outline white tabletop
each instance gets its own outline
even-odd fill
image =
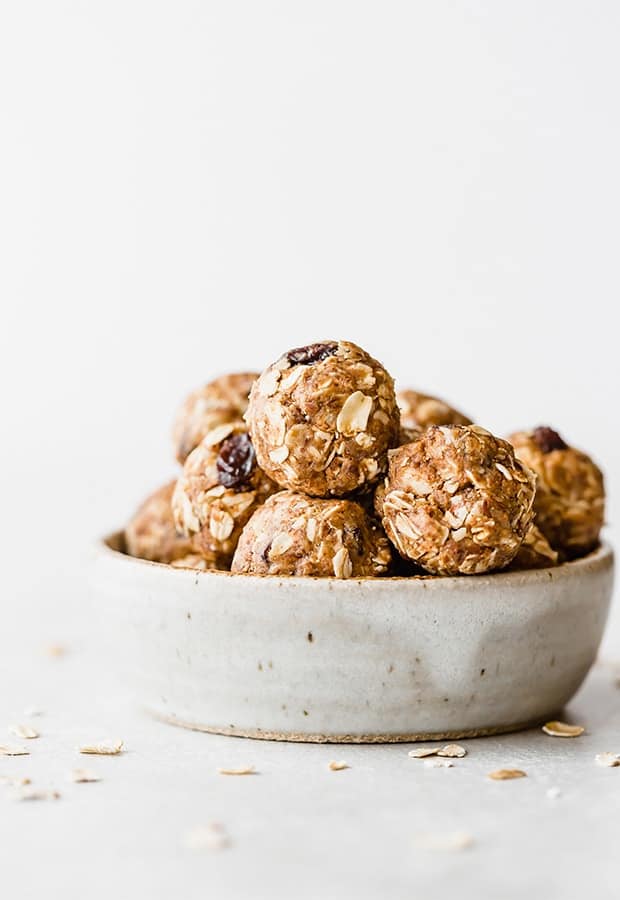
[[[12,897],[99,898],[287,898],[396,898],[457,896],[461,898],[571,898],[585,893],[598,900],[619,896],[620,872],[617,833],[620,816],[620,768],[604,768],[594,763],[597,752],[620,751],[620,665],[599,662],[569,710],[572,721],[586,725],[587,734],[575,739],[552,738],[536,729],[512,736],[462,741],[469,754],[449,768],[431,768],[407,755],[411,745],[337,747],[261,742],[195,733],[152,721],[132,708],[113,675],[113,660],[100,661],[93,638],[66,630],[66,654],[53,658],[27,628],[3,647],[1,664],[0,743],[27,745],[30,756],[0,757],[0,775],[28,776],[35,788],[59,790],[61,799],[26,802],[13,797],[14,789],[0,786],[0,841],[3,883]],[[75,747],[107,737],[123,739],[127,750],[117,757],[80,756]],[[189,847],[197,828],[219,822],[230,845],[223,847]],[[19,740],[4,729],[12,722],[31,722],[42,734],[37,740]],[[526,778],[498,783],[486,777],[491,770],[516,767],[528,772]],[[454,833],[465,833],[474,843],[466,849],[426,847],[426,841],[447,842]],[[74,767],[88,767],[101,775],[101,783],[73,784],[68,777]],[[217,769],[253,764],[258,774],[240,777],[222,776]],[[327,767],[330,760],[345,760],[351,768],[334,772]],[[34,707],[43,712],[35,718],[25,714]]]

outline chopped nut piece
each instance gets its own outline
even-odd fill
[[[37,801],[56,800],[60,798],[60,793],[54,790],[43,790],[34,788],[29,786],[22,787],[14,795],[15,799],[25,801]]]
[[[252,765],[245,766],[236,768],[218,768],[218,773],[222,775],[240,776],[258,774],[254,766]]]
[[[71,780],[76,783],[86,783],[97,782],[101,780],[100,776],[96,773],[89,769],[83,768],[75,768],[70,774]]]
[[[29,755],[30,751],[22,747],[13,745],[0,745],[0,755],[9,756],[14,756]]]
[[[329,761],[328,767],[330,771],[340,771],[351,767],[344,761]]]
[[[598,765],[606,767],[616,767],[620,766],[620,754],[609,752],[603,752],[596,755],[595,760]]]
[[[509,780],[524,777],[528,774],[524,771],[519,769],[498,769],[488,774],[488,777],[493,780]]]
[[[116,741],[104,741],[97,744],[79,746],[79,752],[83,754],[100,755],[119,755],[123,750],[124,742],[120,740]]]
[[[437,755],[438,749],[440,748],[416,748],[408,752],[408,756],[412,758],[423,758]]]
[[[585,730],[584,726],[572,725],[558,721],[551,721],[542,726],[542,730],[547,734],[551,736],[572,738],[573,737],[577,737],[583,734]]]
[[[428,850],[463,850],[470,847],[475,843],[473,838],[468,832],[450,832],[446,833],[430,833],[415,835],[414,842],[417,847]]]
[[[464,758],[467,754],[467,750],[463,747],[457,744],[448,744],[437,751],[437,756],[441,757]]]
[[[224,826],[219,823],[214,822],[206,825],[198,826],[192,829],[186,836],[186,844],[190,849],[199,850],[219,850],[230,846],[231,841],[226,832]]]
[[[30,726],[19,724],[13,724],[8,727],[9,732],[18,737],[24,739],[34,739],[40,736],[38,731]]]

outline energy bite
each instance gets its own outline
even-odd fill
[[[343,341],[326,341],[291,350],[264,371],[252,389],[246,416],[260,467],[279,485],[314,496],[343,496],[372,483],[385,472],[387,464],[387,450],[397,444],[400,420],[392,379],[383,366],[355,344]]]
[[[524,569],[545,568],[555,566],[558,561],[558,553],[553,549],[538,527],[532,523],[521,546],[511,565],[512,569]]]
[[[471,425],[471,420],[438,398],[409,389],[405,389],[397,392],[397,401],[401,414],[401,424],[403,428],[414,432],[423,430],[432,425]]]
[[[282,491],[270,497],[264,505],[256,511],[242,532],[232,564],[231,572],[291,576],[335,576],[339,578],[378,576],[386,573],[391,562],[391,554],[388,542],[378,526],[356,502],[339,499],[317,499],[289,491]]]
[[[234,373],[219,377],[193,392],[186,398],[178,412],[173,427],[173,440],[175,456],[182,465],[190,453],[210,431],[218,427],[242,419],[247,408],[250,389],[258,376],[258,373]]]
[[[589,552],[597,545],[600,531],[604,523],[605,490],[603,476],[600,470],[588,455],[568,445],[557,432],[544,425],[533,430],[514,433],[509,438],[518,457],[537,474],[537,488],[534,506],[537,526],[562,559],[570,559]]]
[[[192,539],[194,548],[207,560],[217,568],[228,568],[243,528],[254,511],[277,487],[258,467],[252,442],[244,424],[238,422],[216,428],[203,439],[188,457],[173,494],[172,505],[177,528]]]
[[[391,451],[384,495],[380,492],[379,504],[386,533],[401,555],[415,562],[430,573],[448,575],[481,573],[508,565],[516,556],[532,521],[536,477],[516,456],[511,445],[477,426],[430,426],[417,441]]]
[[[176,481],[172,481],[154,492],[143,502],[126,527],[125,532],[125,542],[128,554],[132,556],[153,561],[168,563],[189,553],[192,548],[191,541],[177,533],[171,503]]]

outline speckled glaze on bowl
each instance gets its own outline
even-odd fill
[[[595,659],[607,616],[613,582],[613,552],[605,545],[583,559],[550,569],[456,578],[329,579],[265,577],[187,570],[130,558],[123,553],[122,535],[114,534],[98,546],[95,579],[101,606],[115,643],[113,665],[124,663],[141,705],[162,719],[197,730],[264,739],[319,742],[386,742],[472,736],[516,730],[552,717],[573,697]]]

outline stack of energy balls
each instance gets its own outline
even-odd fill
[[[549,426],[516,433],[503,441],[438,399],[409,389],[396,394],[393,379],[382,365],[355,344],[344,341],[324,341],[288,351],[261,374],[245,373],[222,376],[188,396],[174,424],[175,453],[183,469],[178,481],[167,484],[147,499],[126,528],[126,547],[131,555],[183,567],[282,576],[370,577],[397,574],[472,575],[501,569],[546,567],[584,555],[596,547],[604,518],[604,486],[601,471],[587,455],[569,446]]]

